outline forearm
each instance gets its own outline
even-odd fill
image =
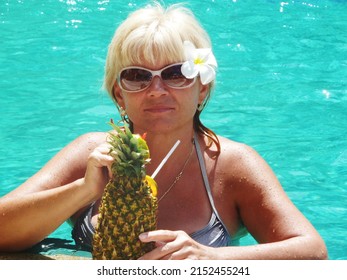
[[[327,259],[327,251],[324,243],[319,237],[299,236],[282,241],[270,243],[245,246],[228,247],[216,248],[214,259],[219,259],[257,260],[284,260],[286,259],[290,260],[295,259]]]
[[[40,241],[52,232],[58,227],[74,213],[85,205],[91,201],[92,197],[83,186],[83,179],[81,179],[66,185],[52,189],[28,194],[18,197],[18,196],[0,199],[0,251],[18,251],[29,247]]]

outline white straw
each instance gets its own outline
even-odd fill
[[[177,140],[177,141],[162,161],[154,172],[151,177],[154,179],[155,177],[166,162],[175,150],[180,143],[180,140]]]

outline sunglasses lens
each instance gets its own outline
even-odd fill
[[[182,74],[181,69],[182,64],[176,64],[178,65],[174,65],[167,68],[162,71],[161,76],[162,80],[169,86],[175,88],[184,88],[190,85],[194,82],[194,79],[188,79]]]
[[[151,83],[152,75],[149,71],[148,71],[144,69],[132,68],[130,69],[126,69],[121,72],[120,76],[120,80],[121,86],[124,90],[131,91],[139,91],[145,88]]]

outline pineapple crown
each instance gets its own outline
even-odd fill
[[[111,145],[110,154],[114,159],[114,162],[112,166],[112,170],[117,176],[121,176],[142,178],[146,176],[144,166],[150,161],[150,157],[149,150],[147,144],[145,140],[145,135],[141,136],[137,134],[132,134],[130,130],[127,126],[119,127],[111,120],[110,124],[116,133],[113,132],[109,133],[108,141]]]

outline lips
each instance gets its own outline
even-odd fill
[[[170,106],[164,105],[154,105],[152,106],[147,107],[143,110],[146,112],[153,113],[163,113],[170,112],[175,110],[175,108]]]

